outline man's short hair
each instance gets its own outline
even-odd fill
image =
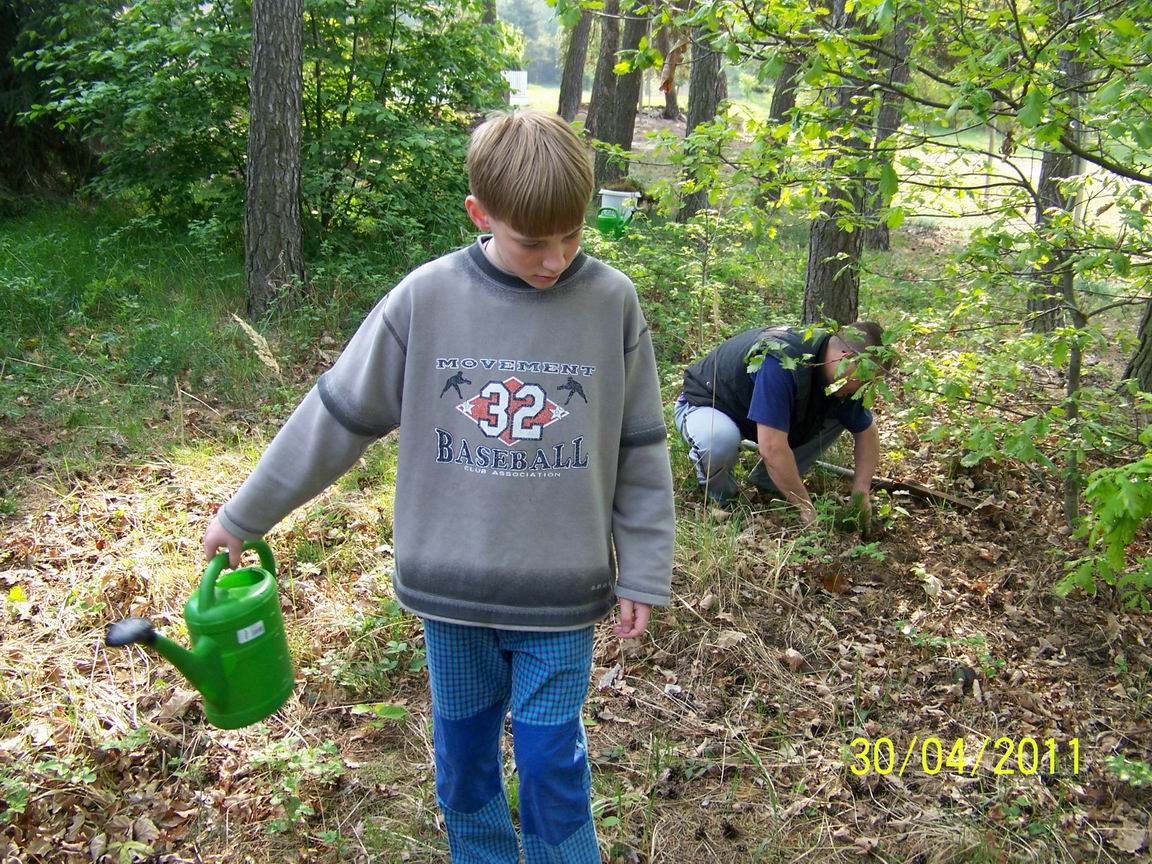
[[[892,349],[876,350],[883,349],[883,329],[880,324],[870,321],[857,321],[840,328],[834,335],[854,354],[866,354],[870,360],[878,365],[886,372],[891,372],[897,363],[897,353]]]
[[[488,214],[527,236],[546,236],[575,230],[583,221],[593,193],[594,176],[586,148],[569,124],[556,114],[531,109],[493,115],[473,132],[467,158],[470,189]]]

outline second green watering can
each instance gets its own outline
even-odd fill
[[[286,640],[275,576],[275,563],[270,548],[261,541],[244,543],[244,549],[257,551],[261,566],[244,567],[222,574],[229,562],[228,553],[219,553],[207,566],[198,591],[186,602],[184,614],[191,642],[190,651],[157,633],[150,621],[142,618],[128,618],[110,625],[105,642],[112,647],[138,643],[152,647],[175,666],[204,697],[204,712],[208,721],[219,728],[235,729],[261,721],[280,708],[294,689],[294,675]]]
[[[630,211],[626,217],[622,216],[621,211],[613,207],[601,207],[597,215],[597,228],[603,235],[617,239],[623,236],[625,230],[635,213]]]

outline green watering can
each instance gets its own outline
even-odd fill
[[[228,553],[217,554],[207,566],[198,591],[186,602],[184,614],[192,645],[191,651],[158,634],[149,620],[132,616],[109,626],[105,641],[110,647],[139,643],[152,647],[175,666],[204,697],[204,712],[209,723],[224,729],[240,728],[263,720],[282,706],[294,688],[294,675],[286,640],[275,577],[275,562],[270,548],[262,541],[244,543],[244,550],[256,550],[262,566],[240,568],[221,576],[229,561]]]
[[[603,235],[619,239],[624,233],[625,229],[635,215],[635,211],[629,213],[627,217],[622,216],[620,210],[613,207],[601,207],[597,214],[597,228]]]

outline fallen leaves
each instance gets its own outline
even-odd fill
[[[802,654],[794,649],[790,648],[785,650],[781,656],[781,659],[786,667],[793,672],[798,672],[805,666],[805,660]]]
[[[748,638],[748,634],[737,630],[723,630],[713,639],[712,644],[716,649],[722,650],[729,650],[743,642]]]

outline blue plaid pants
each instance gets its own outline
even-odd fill
[[[587,693],[592,660],[593,628],[558,632],[530,632],[458,625],[425,619],[425,644],[432,694],[437,801],[444,816],[453,864],[518,864],[520,847],[505,793],[502,774],[501,743],[505,715],[511,710],[514,754],[519,778],[519,810],[525,864],[597,864],[601,862],[590,805],[591,780],[585,732],[579,715]]]

